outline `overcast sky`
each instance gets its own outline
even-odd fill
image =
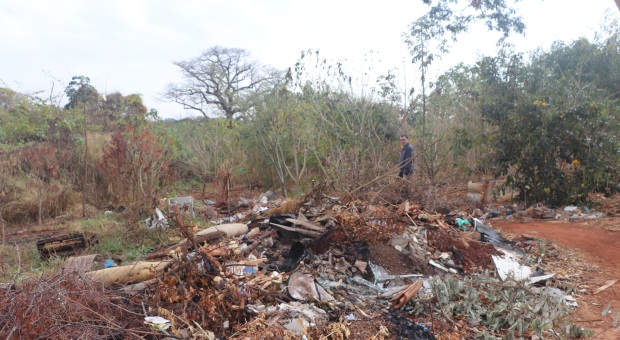
[[[101,94],[119,91],[125,95],[133,93],[142,94],[146,107],[157,109],[164,118],[180,118],[189,115],[176,104],[162,102],[159,98],[167,83],[180,81],[180,71],[171,62],[192,59],[211,46],[246,48],[260,62],[283,70],[294,64],[303,49],[321,49],[321,54],[332,60],[360,61],[364,54],[372,50],[377,52],[383,68],[403,68],[403,60],[411,60],[401,36],[409,24],[427,10],[420,0],[380,1],[318,0],[306,1],[284,0],[180,0],[174,1],[152,0],[107,0],[103,1],[71,0],[1,0],[0,5],[0,86],[27,93],[41,91],[47,96],[55,83],[57,93],[76,75],[86,75]],[[615,17],[620,17],[613,0],[524,0],[519,6],[527,26],[527,36],[510,38],[518,50],[527,51],[539,47],[548,48],[554,40],[571,41],[582,36],[591,37],[602,21],[608,8]],[[477,55],[493,53],[496,40],[474,30],[457,45],[438,67],[443,69],[459,61],[474,62]],[[410,79],[416,76],[412,65],[408,64],[404,68]]]

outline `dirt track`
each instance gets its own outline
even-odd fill
[[[546,239],[558,244],[575,250],[582,254],[589,263],[596,264],[600,269],[595,277],[584,278],[584,281],[594,288],[604,285],[606,280],[620,279],[620,232],[617,228],[620,224],[620,219],[606,219],[575,223],[567,222],[541,222],[537,221],[529,222],[518,222],[502,220],[494,220],[490,223],[497,229],[519,235],[528,235]],[[620,280],[612,287],[596,295],[592,295],[590,291],[582,295],[579,300],[580,306],[573,315],[578,324],[591,329],[595,330],[595,339],[620,339],[620,332],[613,332],[612,319],[613,315],[620,310]],[[612,305],[611,313],[605,318],[601,317],[601,312],[608,303]]]

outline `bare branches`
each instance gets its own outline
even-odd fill
[[[68,339],[73,338],[103,338],[123,335],[127,338],[142,338],[142,335],[151,333],[144,329],[128,329],[129,323],[118,322],[121,320],[127,320],[137,312],[130,310],[131,306],[126,304],[122,307],[110,302],[115,298],[103,293],[100,286],[83,280],[78,276],[71,274],[56,274],[34,281],[23,281],[19,288],[14,290],[0,291],[0,325],[0,337],[7,339],[42,338]]]
[[[183,82],[169,84],[164,96],[167,100],[181,104],[184,108],[198,111],[207,117],[211,108],[224,114],[227,119],[232,120],[237,113],[243,113],[246,108],[242,103],[247,95],[270,77],[256,61],[250,60],[250,53],[244,49],[215,46],[203,52],[199,57],[186,61],[174,62],[176,66],[180,67],[184,78]]]

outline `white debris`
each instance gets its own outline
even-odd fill
[[[155,316],[149,317],[148,316],[144,318],[145,323],[153,325],[155,327],[160,330],[165,330],[169,328],[171,324],[170,320],[168,320],[164,318],[159,316]]]
[[[155,208],[155,214],[145,220],[146,225],[147,229],[151,230],[158,229],[164,230],[168,228],[168,223],[165,217],[159,208]]]

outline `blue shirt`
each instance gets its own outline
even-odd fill
[[[407,175],[413,171],[413,162],[414,150],[411,144],[409,143],[402,148],[400,157],[399,164],[401,170],[404,175]]]

